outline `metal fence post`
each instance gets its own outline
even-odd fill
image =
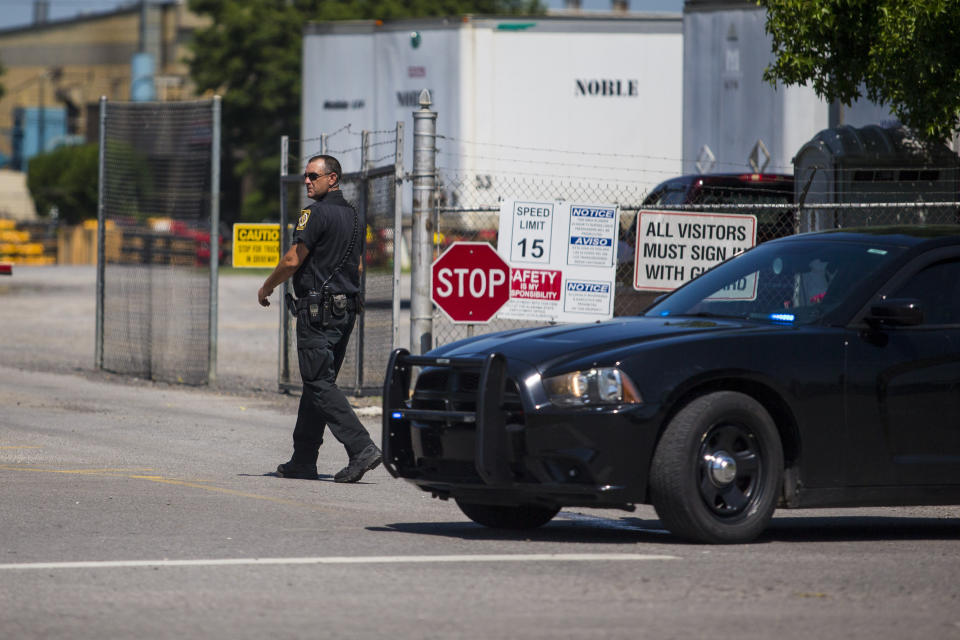
[[[801,193],[796,203],[797,218],[794,230],[794,233],[800,233],[813,230],[812,221],[806,217],[813,212],[805,213],[806,200],[816,173],[822,167],[814,166],[805,184],[803,185]]]
[[[368,197],[369,185],[368,173],[371,167],[370,134],[369,130],[363,130],[361,147],[361,177],[358,204],[362,218],[366,226],[369,209]],[[355,395],[361,395],[363,386],[365,314],[357,314],[357,330],[355,334],[354,344],[356,361]],[[360,286],[361,294],[365,296],[366,288],[366,230],[365,226],[358,231],[361,270],[360,277]]]
[[[433,332],[432,304],[430,294],[431,238],[429,221],[433,204],[436,181],[436,125],[437,113],[430,110],[431,100],[429,90],[423,89],[419,97],[420,110],[413,112],[414,126],[413,193],[413,216],[411,237],[412,273],[411,296],[411,353],[422,354],[432,348]]]
[[[282,391],[284,383],[290,383],[289,347],[291,328],[291,323],[287,308],[286,297],[288,290],[288,285],[286,281],[280,285],[278,308],[280,316],[280,333],[278,363],[278,378]],[[281,139],[280,173],[279,254],[282,258],[288,249],[287,232],[288,207],[286,185],[285,179],[288,174],[289,144],[289,136],[283,135]]]
[[[98,195],[97,218],[97,269],[96,292],[95,333],[95,367],[98,371],[103,368],[104,352],[104,287],[105,265],[105,213],[104,209],[105,185],[105,154],[106,112],[107,100],[106,96],[101,96],[99,107]]]
[[[212,106],[211,175],[210,198],[210,230],[209,245],[210,249],[209,336],[208,382],[211,386],[216,380],[218,345],[218,286],[220,237],[219,224],[220,167],[221,123],[221,96],[214,96]]]
[[[402,254],[403,225],[402,221],[403,171],[403,121],[398,121],[396,127],[394,164],[395,172],[393,255],[392,336],[392,349],[399,347],[401,300]]]

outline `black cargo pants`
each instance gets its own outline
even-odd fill
[[[373,441],[350,405],[344,393],[336,384],[336,378],[344,359],[349,338],[355,324],[356,312],[350,311],[324,329],[310,324],[305,311],[298,314],[297,323],[297,346],[299,366],[303,387],[296,424],[293,435],[294,450],[292,461],[297,464],[315,465],[326,426],[345,448],[351,459]]]

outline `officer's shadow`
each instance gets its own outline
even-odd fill
[[[284,478],[275,471],[260,474],[246,473],[239,473],[237,477],[272,477],[287,480],[295,480],[314,481],[314,479],[294,478]],[[331,482],[334,480],[334,476],[330,474],[325,474],[321,473],[316,477],[315,481],[324,481]],[[360,484],[365,484],[361,482]]]

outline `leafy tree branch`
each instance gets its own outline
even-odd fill
[[[848,106],[863,95],[875,102],[888,105],[898,118],[924,138],[932,141],[948,139],[960,124],[960,3],[956,0],[757,0],[767,11],[766,31],[772,36],[775,61],[764,72],[765,81],[790,85],[811,84],[818,95],[828,100],[838,100]]]

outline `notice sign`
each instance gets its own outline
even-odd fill
[[[279,262],[280,254],[280,224],[258,223],[234,223],[233,231],[232,266],[239,268],[272,268]]]
[[[510,299],[500,310],[497,317],[545,322],[592,322],[612,318],[619,219],[619,208],[614,205],[607,205],[517,200],[501,202],[498,253],[510,263]]]
[[[566,283],[566,294],[564,302],[564,311],[570,313],[595,313],[598,308],[602,308],[607,304],[607,311],[612,315],[613,290],[610,282],[594,282],[570,279]]]
[[[570,232],[567,262],[573,265],[600,267],[613,266],[615,257],[614,250],[616,236],[615,232],[618,219],[616,207],[593,207],[578,205],[570,205]]]
[[[638,215],[635,260],[634,288],[643,291],[671,291],[717,264],[754,246],[756,239],[756,217],[751,215],[673,212],[665,211],[640,211]]]

